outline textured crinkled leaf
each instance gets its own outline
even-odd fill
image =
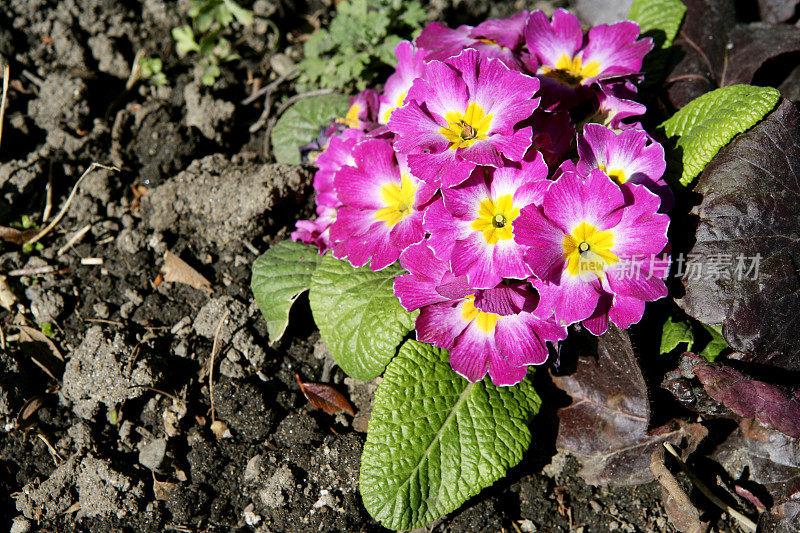
[[[704,197],[696,212],[699,219],[694,246],[688,255],[702,270],[687,271],[682,279],[686,295],[677,303],[691,316],[707,324],[723,324],[723,335],[733,349],[747,354],[748,360],[781,369],[779,377],[786,378],[785,370],[800,372],[800,282],[797,271],[800,260],[800,163],[800,114],[792,102],[783,101],[778,108],[759,124],[723,148],[705,170],[694,189]]]
[[[627,18],[639,23],[641,35],[652,36],[656,41],[656,46],[662,48],[668,48],[672,43],[680,28],[687,7],[679,0],[635,0],[631,6]]]
[[[644,59],[642,69],[645,74],[644,87],[651,87],[661,82],[664,76],[664,72],[671,57],[673,41],[681,26],[686,10],[685,5],[679,0],[636,0],[631,7],[627,18],[638,23],[642,37],[649,37],[653,39],[654,46]]]
[[[734,85],[707,93],[689,103],[662,124],[668,137],[678,137],[676,143],[679,151],[681,151],[683,168],[680,183],[685,186],[689,186],[722,147],[726,145],[734,136],[751,128],[774,108],[780,97],[779,90],[769,87],[758,87],[746,85]]]
[[[371,271],[368,267],[354,268],[346,261],[338,260],[327,254],[322,259],[312,278],[309,299],[313,315],[320,332],[337,364],[350,376],[362,380],[369,380],[381,374],[393,356],[402,340],[413,328],[418,311],[411,313],[405,311],[393,293],[393,279],[406,272],[395,264],[377,272]]]
[[[473,384],[456,374],[449,365],[447,352],[409,339],[389,365],[376,395],[361,463],[360,489],[366,509],[387,528],[405,530],[420,527],[457,508],[466,500],[505,475],[506,470],[520,461],[531,440],[527,424],[538,411],[541,401],[527,378],[514,387],[496,387],[486,380]]]
[[[660,354],[665,354],[670,352],[676,348],[682,343],[686,343],[686,351],[691,351],[694,341],[691,323],[687,321],[673,321],[672,317],[668,317],[662,328],[662,333],[660,349]]]
[[[259,307],[267,322],[267,329],[271,343],[277,342],[283,334],[288,324],[290,308],[299,295],[309,289],[311,282],[311,276],[320,260],[316,248],[291,241],[283,241],[273,246],[256,260],[252,268],[251,290]]]
[[[300,158],[299,147],[307,144],[318,137],[320,127],[328,124],[331,119],[345,115],[350,100],[347,96],[338,94],[328,94],[319,96],[301,99],[287,109],[276,123],[271,135],[270,140],[275,157],[278,162],[290,164],[297,164],[301,162]]]

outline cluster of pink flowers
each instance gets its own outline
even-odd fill
[[[635,100],[643,58],[653,45],[650,39],[639,39],[639,27],[633,22],[596,26],[585,36],[576,17],[560,9],[550,19],[540,11],[520,13],[508,19],[450,29],[438,23],[430,24],[414,42],[401,42],[396,49],[399,65],[380,93],[370,89],[353,98],[346,117],[337,120],[325,148],[316,158],[317,220],[299,222],[293,237],[358,266],[379,270],[399,260],[406,273],[395,280],[394,290],[405,310],[421,309],[416,324],[417,339],[449,350],[452,368],[474,383],[488,374],[496,385],[512,385],[523,379],[529,366],[547,361],[547,343],[566,339],[568,325],[579,322],[596,336],[607,330],[609,321],[624,329],[642,319],[645,303],[665,296],[669,254],[667,234],[672,195],[664,180],[664,149],[647,134],[636,119],[646,108]]]

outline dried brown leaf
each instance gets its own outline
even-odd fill
[[[0,239],[13,244],[22,245],[26,243],[31,238],[36,235],[39,230],[34,228],[31,228],[23,230],[5,226],[0,226]]]
[[[173,492],[175,491],[179,484],[178,483],[159,481],[154,477],[153,480],[153,490],[154,496],[156,500],[166,501],[170,499]]]
[[[167,250],[164,256],[164,264],[160,272],[163,277],[163,281],[185,284],[200,290],[210,289],[210,282],[196,270],[176,255]]]
[[[64,361],[64,358],[52,340],[39,330],[28,326],[20,325],[14,326],[20,330],[20,342],[27,342],[42,343],[47,346],[52,354],[61,361]]]
[[[340,393],[332,387],[328,385],[316,383],[304,383],[296,373],[296,378],[301,390],[313,408],[322,410],[328,414],[335,414],[341,412],[346,412],[351,415],[355,415],[354,409],[348,400]]]

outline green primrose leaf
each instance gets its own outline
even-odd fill
[[[448,361],[448,352],[410,339],[404,343],[398,354],[389,364],[376,394],[361,462],[360,489],[366,509],[388,529],[408,530],[420,527],[457,508],[465,501],[504,476],[507,470],[521,460],[532,438],[527,423],[538,412],[541,402],[528,378],[513,387],[496,387],[486,380],[472,384],[452,371]]]
[[[300,158],[299,147],[308,143],[318,137],[320,126],[325,126],[332,119],[338,116],[345,116],[349,103],[349,99],[346,95],[334,94],[329,94],[300,100],[287,109],[277,122],[272,132],[271,141],[275,157],[278,162],[290,164],[300,164]]]
[[[634,0],[628,14],[628,19],[639,23],[641,35],[653,37],[656,48],[667,48],[672,45],[673,41],[679,30],[687,7],[679,0]]]
[[[380,375],[388,363],[396,353],[397,347],[412,328],[418,312],[409,313],[404,310],[393,292],[393,280],[405,271],[395,264],[377,272],[371,271],[368,267],[354,268],[346,261],[337,260],[330,255],[325,255],[312,275],[309,301],[315,322],[335,361],[348,375],[357,379],[368,380]]]
[[[653,39],[654,46],[650,53],[645,57],[642,68],[645,73],[644,85],[651,87],[659,83],[663,78],[672,51],[671,46],[679,30],[687,8],[680,0],[635,0],[629,11],[628,18],[638,23],[642,37],[649,37]]]
[[[311,286],[311,277],[320,260],[317,248],[290,241],[283,241],[273,246],[256,260],[252,268],[251,290],[258,305],[267,322],[267,329],[270,340],[273,344],[279,341],[287,327],[291,307],[298,297]]]
[[[729,348],[729,346],[722,335],[721,330],[721,326],[710,326],[706,324],[701,324],[706,331],[711,335],[711,340],[700,353],[699,355],[705,358],[710,362],[713,362],[720,354],[720,353]]]
[[[682,343],[687,343],[686,351],[691,351],[694,341],[692,326],[689,321],[673,321],[672,317],[668,317],[662,328],[662,333],[660,349],[660,354],[667,354],[676,348]]]
[[[681,152],[683,168],[679,181],[681,185],[688,187],[722,147],[726,145],[734,136],[751,128],[776,106],[781,93],[773,87],[759,87],[747,85],[733,85],[712,91],[695,99],[681,109],[661,125],[668,137],[676,137],[677,150]]]

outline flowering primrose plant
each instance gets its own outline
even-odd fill
[[[569,333],[583,330],[597,337],[641,322],[649,303],[666,297],[671,261],[670,214],[676,199],[664,176],[668,166],[664,148],[643,125],[648,110],[639,97],[646,57],[656,44],[631,20],[584,29],[575,15],[559,8],[550,17],[539,10],[454,29],[433,22],[413,42],[403,41],[396,46],[397,67],[381,88],[367,90],[350,99],[350,108],[322,128],[313,155],[317,218],[299,222],[289,241],[274,246],[254,267],[253,288],[274,342],[284,333],[290,304],[308,288],[310,307],[322,337],[339,366],[352,377],[367,380],[381,376],[361,464],[360,488],[366,509],[389,529],[414,529],[435,520],[499,478],[521,459],[531,439],[528,424],[542,402],[533,389],[530,367],[553,362]]]
[[[646,110],[633,101],[643,58],[652,47],[650,38],[638,39],[638,27],[633,21],[595,27],[584,37],[576,16],[558,9],[550,20],[540,11],[453,30],[434,22],[412,43],[404,41],[397,46],[398,67],[378,99],[362,94],[353,98],[347,117],[376,117],[375,122],[347,120],[349,128],[332,136],[317,162],[318,219],[300,222],[291,237],[353,265],[379,271],[398,261],[408,273],[394,278],[394,293],[407,311],[420,310],[415,327],[417,340],[448,350],[453,370],[473,383],[489,375],[494,385],[513,386],[525,377],[527,366],[546,362],[548,345],[565,339],[568,325],[580,322],[596,336],[606,331],[609,321],[624,329],[643,318],[645,303],[665,296],[669,261],[667,238],[671,192],[662,179],[666,164],[663,149],[635,122],[584,123],[574,143],[564,143],[548,165],[534,141],[534,128],[558,128],[557,116],[570,117],[569,111],[582,102],[593,104],[586,116],[615,118]],[[556,139],[560,131],[536,131]]]

